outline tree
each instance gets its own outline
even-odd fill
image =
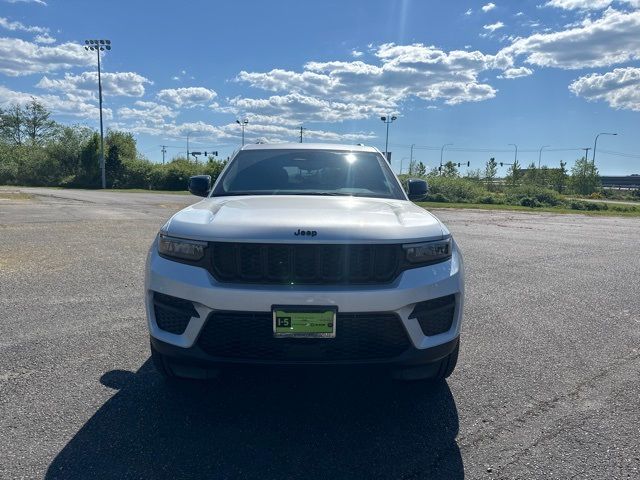
[[[451,161],[447,161],[443,166],[442,172],[442,176],[449,177],[458,177],[459,175],[457,167],[457,165]]]
[[[493,157],[488,160],[485,167],[484,178],[487,184],[487,188],[491,190],[493,187],[493,183],[497,175],[497,163]]]
[[[552,175],[551,174],[552,179],[552,183],[554,188],[557,192],[562,194],[566,188],[568,179],[566,166],[566,162],[560,161],[560,169],[554,169]]]
[[[600,185],[600,180],[597,168],[594,164],[584,157],[580,158],[582,159],[577,160],[571,170],[572,174],[571,182],[574,192],[583,195],[588,195],[599,189]]]
[[[422,177],[426,176],[426,167],[423,162],[420,161],[416,166],[414,172],[414,174],[420,177]]]
[[[79,169],[76,179],[76,183],[81,186],[93,188],[98,187],[100,178],[99,158],[100,136],[95,132],[81,150]]]
[[[105,142],[106,146],[105,167],[107,180],[107,184],[111,187],[118,187],[120,182],[123,171],[123,161],[129,161],[135,159],[137,154],[136,141],[131,133],[114,130],[108,130]]]
[[[514,162],[510,167],[507,173],[507,181],[508,185],[514,187],[519,185],[522,175],[522,171],[519,162],[515,159]]]
[[[22,109],[19,104],[13,104],[8,109],[1,112],[0,125],[0,135],[3,141],[5,141],[14,145],[22,145],[24,140],[24,117]]]
[[[49,118],[51,114],[42,104],[32,97],[31,101],[23,108],[23,122],[24,136],[30,141],[32,145],[40,145],[53,136],[57,123]]]
[[[530,185],[539,185],[539,172],[537,167],[535,163],[531,162],[528,166],[524,175],[523,180],[524,183]]]

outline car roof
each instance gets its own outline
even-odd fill
[[[378,153],[377,149],[373,147],[360,144],[358,145],[340,144],[318,143],[271,143],[267,144],[262,143],[258,144],[246,144],[240,150],[281,150],[285,149],[290,150],[335,150]]]

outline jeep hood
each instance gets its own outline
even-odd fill
[[[436,240],[450,234],[435,216],[409,201],[356,197],[296,196],[249,196],[208,198],[178,212],[162,227],[162,232],[172,236],[209,241],[267,242],[274,243],[353,243],[386,242],[391,243]],[[318,233],[314,235],[295,235],[299,230]]]

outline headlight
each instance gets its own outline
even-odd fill
[[[403,249],[405,250],[406,260],[411,263],[433,263],[445,260],[451,257],[452,253],[452,242],[451,237],[442,240],[421,243],[407,244],[403,245]]]
[[[162,255],[175,258],[193,261],[198,261],[204,257],[204,251],[207,243],[198,241],[170,237],[160,233],[158,243],[158,252]]]

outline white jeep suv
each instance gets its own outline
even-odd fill
[[[146,269],[145,294],[153,363],[165,377],[208,378],[229,365],[378,365],[401,379],[443,379],[451,374],[457,362],[463,305],[464,275],[462,255],[447,229],[434,215],[411,202],[425,197],[428,185],[422,180],[409,180],[407,195],[382,154],[373,147],[318,144],[246,145],[235,154],[212,187],[210,176],[191,177],[188,190],[205,199],[174,214],[160,231],[149,252]]]

